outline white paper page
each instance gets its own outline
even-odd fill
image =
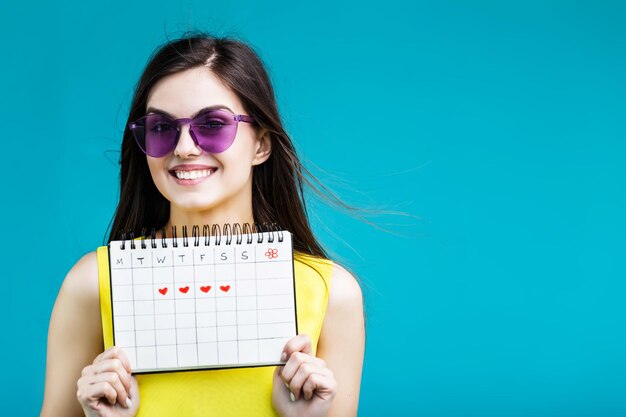
[[[131,249],[131,240],[125,240],[125,249],[120,248],[122,241],[112,241],[109,248],[114,338],[115,345],[122,347],[128,355],[134,373],[247,366],[278,365],[284,344],[297,333],[292,242],[292,235],[287,231],[252,234],[252,243],[248,243],[248,235],[244,235],[240,244],[234,237],[228,245],[223,235],[217,244],[214,235],[206,247],[204,236],[199,239],[199,246],[194,246],[194,238],[188,238],[188,247],[183,247],[183,238],[177,238],[178,247],[173,247],[173,238],[166,239],[167,247],[162,247],[162,239],[153,240],[157,248],[152,248],[151,239],[145,239],[145,248],[141,248],[141,241],[134,240],[135,249]],[[257,243],[260,234],[263,242]]]

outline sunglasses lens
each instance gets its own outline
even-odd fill
[[[151,114],[146,116],[145,121],[145,136],[144,134],[145,146],[143,148],[148,155],[155,157],[160,157],[165,155],[175,147],[178,132],[175,124],[166,116],[158,114]]]
[[[231,146],[235,138],[237,130],[237,123],[234,119],[232,114],[228,112],[218,110],[214,110],[200,115],[195,118],[192,127],[193,133],[197,140],[200,147],[207,152],[212,153],[219,153],[223,152]]]

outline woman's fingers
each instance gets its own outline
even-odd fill
[[[91,405],[93,409],[97,403],[104,397],[111,404],[115,404],[117,397],[117,393],[110,385],[104,382],[93,384],[87,384],[78,388],[77,395],[80,404]]]
[[[130,373],[132,372],[130,362],[123,349],[117,346],[113,346],[100,354],[96,357],[93,363],[96,363],[107,359],[111,359],[115,358],[119,360],[127,372]]]
[[[309,373],[313,371],[311,365],[306,363],[302,363],[297,369],[295,373],[292,378],[286,381],[287,387],[293,394],[296,401],[300,396],[300,392],[301,388]]]
[[[90,402],[99,400],[100,398],[105,397],[111,405],[117,402],[123,407],[127,407],[128,392],[120,380],[118,372],[104,372],[102,373],[94,374],[81,377],[77,383],[78,389],[78,397]]]
[[[116,374],[127,392],[130,390],[131,384],[131,375],[127,372],[125,367],[121,360],[117,358],[110,359],[103,359],[83,369],[83,376],[87,376],[112,372]]]
[[[130,363],[122,348],[113,347],[103,352],[96,357],[91,365],[87,366],[83,369],[81,378],[77,382],[77,396],[80,402],[85,406],[95,407],[101,399],[105,398],[111,405],[118,403],[123,407],[129,407],[133,404],[129,400],[129,393],[132,388],[132,380]]]
[[[332,398],[336,393],[337,383],[332,373],[328,368],[325,368],[318,373],[310,373],[307,378],[302,387],[302,392],[305,399],[309,400],[313,397],[314,393],[325,400],[327,397]]]
[[[286,383],[290,383],[290,382],[302,364],[306,363],[310,363],[318,367],[324,367],[326,366],[325,362],[321,359],[305,353],[299,352],[293,352],[281,371],[281,375],[283,379]]]
[[[327,368],[325,368],[316,364],[312,361],[313,362],[306,362],[301,364],[297,370],[295,374],[288,384],[289,390],[293,393],[296,400],[300,398],[303,393],[301,392],[306,381],[314,374],[324,374]],[[310,399],[311,395],[307,398],[305,394],[305,399]]]
[[[297,351],[292,353],[286,363],[280,371],[280,376],[287,387],[293,394],[295,401],[300,397],[303,386],[311,374],[317,373],[327,375],[329,371],[324,360],[302,352]]]
[[[127,395],[131,388],[131,373],[132,371],[130,362],[124,350],[116,345],[99,354],[94,361],[92,371],[97,373],[111,371],[117,372],[124,387]],[[126,404],[125,402],[121,404]]]
[[[285,385],[293,394],[293,399],[299,399],[301,388],[308,376],[308,374],[312,372],[317,368],[325,367],[326,365],[322,359],[312,356],[311,338],[306,334],[300,334],[290,339],[285,345],[281,359],[286,361],[285,365],[279,368],[279,373]]]
[[[283,349],[283,353],[281,359],[282,361],[286,361],[292,353],[297,352],[312,354],[311,339],[307,334],[300,334],[290,339],[285,345]]]
[[[302,397],[307,400],[311,400],[315,394],[322,399],[332,399],[336,392],[337,384],[335,378],[323,359],[313,356],[312,351],[311,341],[308,335],[304,334],[295,337],[289,340],[284,347],[282,360],[287,362],[282,366],[276,368],[275,375],[280,377],[280,378],[290,392],[291,397],[291,401],[296,401]]]

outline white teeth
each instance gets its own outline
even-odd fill
[[[194,179],[206,177],[210,175],[215,170],[211,169],[205,169],[207,170],[187,171],[175,171],[175,174],[177,178],[182,179]]]

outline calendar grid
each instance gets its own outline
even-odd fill
[[[131,286],[132,301],[133,311],[134,313],[135,307],[135,295],[134,286]],[[136,346],[137,342],[137,330],[136,325],[133,326],[134,336],[134,343]],[[130,274],[131,272],[131,282],[134,282],[134,272],[131,268]],[[135,345],[135,361],[136,363],[137,353],[137,348]]]
[[[196,324],[195,329],[195,335],[196,353],[196,357],[199,362],[200,354],[199,342],[198,339],[199,339],[198,335],[197,314],[198,314],[197,309],[197,302],[198,301],[194,300],[194,308]],[[197,285],[195,277],[196,277],[196,268],[195,257],[192,257],[193,261],[194,279],[194,285]]]
[[[114,338],[117,344],[134,352],[132,367],[135,373],[160,372],[183,370],[278,365],[284,343],[297,333],[295,282],[291,234],[285,231],[285,241],[256,243],[191,247],[180,246],[176,249],[140,248],[125,251],[109,245]],[[150,259],[150,264],[143,262],[145,258]]]
[[[152,293],[152,309],[153,325],[155,336],[155,347],[154,345],[156,367],[158,367],[159,356],[158,356],[156,344],[157,333],[156,318],[156,301],[154,297],[154,293]],[[155,282],[154,278],[155,270],[151,267],[151,280],[153,288],[155,287]],[[154,266],[154,253],[151,252],[151,266]]]
[[[260,351],[260,346],[258,337],[260,332],[259,329],[259,322],[258,315],[257,313],[255,323],[256,321],[257,337],[257,352]],[[258,300],[258,291],[259,293],[258,286],[258,280],[257,273],[256,269],[252,272],[254,272],[255,288],[255,293],[257,297],[257,302]],[[255,257],[254,261],[257,262],[256,255],[255,253]]]
[[[235,327],[237,343],[236,351],[237,355],[237,362],[240,363],[240,343],[239,328],[238,305],[237,301],[238,301],[237,293],[239,287],[237,281],[237,266],[234,262],[233,266],[235,273],[233,279],[235,286]],[[235,255],[232,259],[236,259]]]
[[[176,270],[175,265],[173,261],[174,257],[172,254],[172,262],[173,260],[172,268],[172,278],[173,292],[172,297],[173,295],[174,317],[174,326],[175,324],[174,339],[175,352],[174,356],[176,359],[176,363],[179,367],[178,357],[179,359],[178,350],[178,327],[176,321],[176,317],[178,316],[177,311],[176,298],[175,294],[176,280],[176,276],[175,274]]]
[[[216,351],[217,363],[220,363],[218,334],[217,322],[216,321],[215,331],[216,347]],[[212,282],[214,283],[215,287],[217,287],[217,283],[216,274],[217,273],[216,266],[215,262],[212,263],[213,271],[213,278]],[[217,320],[217,301],[215,298],[214,303],[214,308],[216,320]],[[217,291],[217,288],[214,289]]]

